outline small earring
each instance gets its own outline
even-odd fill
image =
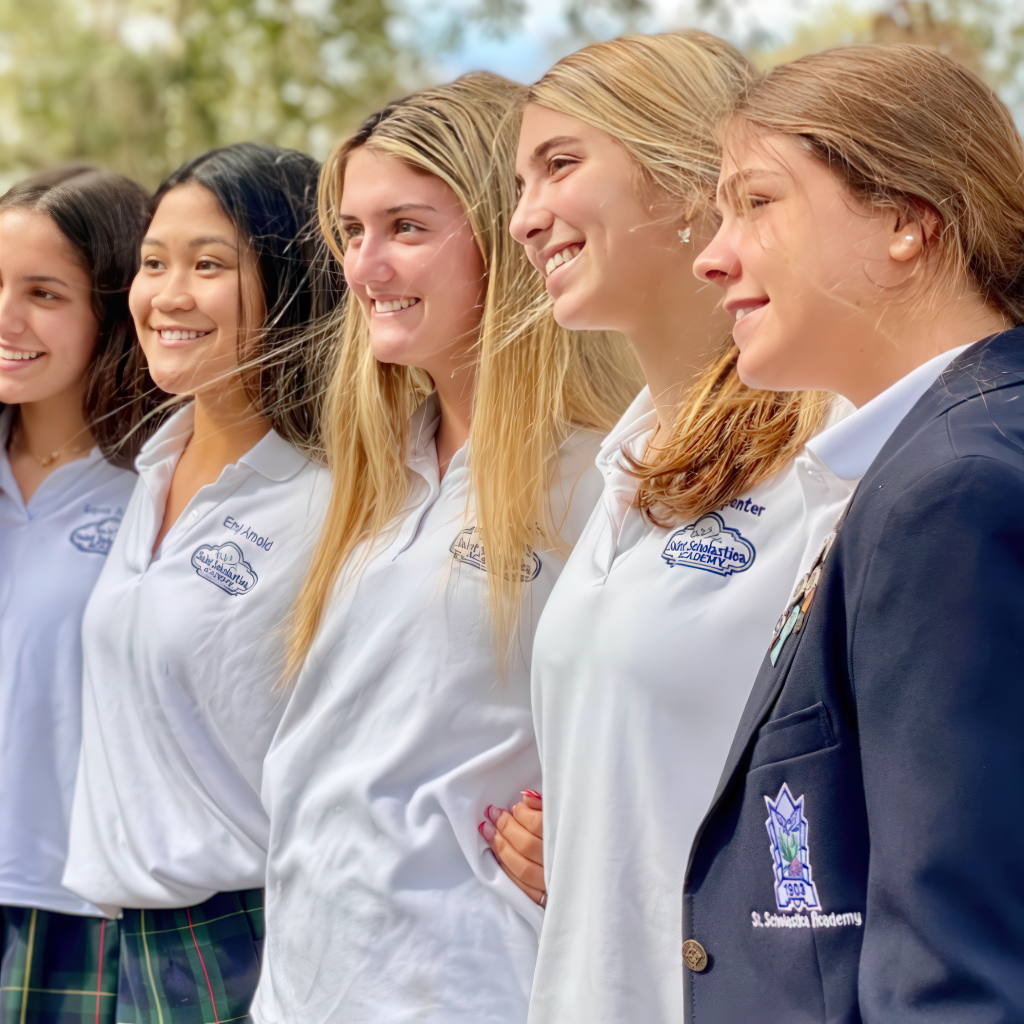
[[[685,229],[681,229],[677,231],[680,240],[684,243],[689,243],[691,238],[691,229],[689,225]]]
[[[915,235],[909,234],[904,236],[904,241],[908,243],[913,243],[915,240]]]

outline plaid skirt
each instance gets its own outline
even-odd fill
[[[118,984],[119,922],[104,919],[71,915],[32,908],[0,906],[0,1024],[116,1024],[115,1012]]]
[[[222,1024],[249,1020],[248,1011],[258,982],[264,934],[263,895],[260,889],[217,894],[202,904],[187,908],[166,910],[125,909],[120,925],[120,959],[115,1024]]]

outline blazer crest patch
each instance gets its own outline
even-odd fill
[[[775,800],[764,796],[769,816],[766,822],[774,868],[776,905],[780,911],[821,909],[812,873],[807,842],[808,834],[808,822],[804,814],[804,795],[795,801],[784,782]]]
[[[670,538],[661,556],[669,566],[686,566],[724,576],[746,571],[754,562],[756,555],[755,546],[736,529],[727,527],[720,514],[712,512],[675,532]]]

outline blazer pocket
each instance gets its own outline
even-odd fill
[[[823,703],[819,702],[811,707],[798,711],[779,719],[767,722],[760,730],[753,751],[749,770],[796,757],[833,746],[836,742],[828,712]]]

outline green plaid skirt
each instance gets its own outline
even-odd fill
[[[248,1020],[248,1011],[259,977],[264,931],[262,890],[220,893],[198,906],[169,910],[125,910],[121,922],[62,914],[29,908],[0,906],[3,930],[0,966],[0,1024],[226,1024]]]
[[[0,906],[1,941],[0,952],[0,1024],[116,1024],[115,1010],[118,986],[119,922],[21,907]]]
[[[264,934],[263,895],[260,889],[218,894],[203,903],[189,908],[166,910],[125,909],[120,925],[120,965],[115,1024],[221,1024],[249,1020],[248,1011],[258,982]]]

